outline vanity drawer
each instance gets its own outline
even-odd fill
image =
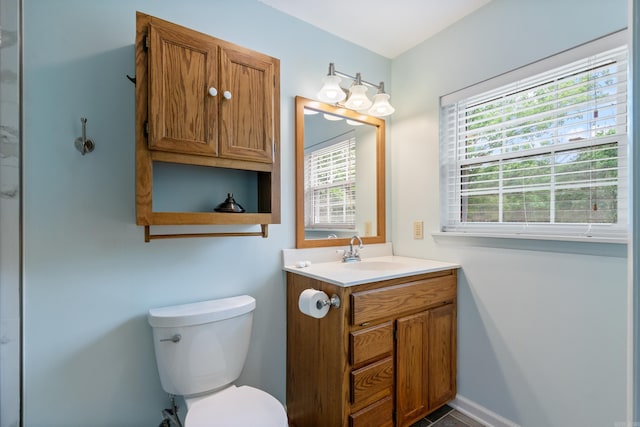
[[[351,295],[352,317],[352,324],[361,325],[378,319],[387,318],[406,312],[416,311],[424,308],[455,299],[456,295],[456,275],[443,276],[365,291],[355,292]]]
[[[352,366],[357,366],[367,362],[376,360],[386,356],[391,356],[393,351],[393,323],[391,321],[369,328],[350,333],[350,362]]]
[[[392,394],[394,377],[393,360],[392,356],[384,359],[351,372],[351,402],[354,404],[362,403],[374,396],[377,398]]]
[[[389,396],[366,407],[359,411],[350,415],[350,427],[393,427],[393,402],[391,397]]]

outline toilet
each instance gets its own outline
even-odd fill
[[[157,367],[163,389],[169,394],[183,397],[187,408],[184,427],[240,426],[287,427],[288,423],[285,409],[277,399],[264,391],[248,386],[237,386],[233,384],[242,371],[249,348],[255,299],[247,294],[234,297],[153,309],[149,310],[148,321],[152,328]]]

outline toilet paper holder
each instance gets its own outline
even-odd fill
[[[329,305],[335,308],[339,308],[341,302],[339,297],[337,294],[333,294],[329,299],[324,300],[320,300],[316,302],[316,306],[319,310],[325,306]]]

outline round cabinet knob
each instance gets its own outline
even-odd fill
[[[232,98],[232,95],[230,91],[224,91],[223,94],[224,98],[228,100]]]
[[[209,95],[213,97],[217,96],[218,92],[216,88],[214,87],[210,87],[208,91]]]

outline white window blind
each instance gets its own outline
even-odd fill
[[[442,231],[481,233],[490,235],[515,234],[576,237],[585,236],[616,240],[625,238],[627,227],[627,47],[621,46],[582,59],[451,103],[441,102],[441,153]]]
[[[355,212],[356,190],[355,186],[356,172],[356,141],[354,132],[349,132],[344,135],[311,148],[305,154],[305,175],[304,179],[305,197],[305,228],[320,230],[355,230]]]

